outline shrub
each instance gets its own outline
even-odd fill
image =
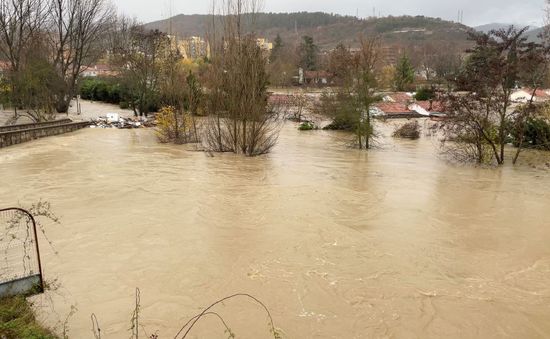
[[[156,115],[157,127],[156,132],[158,139],[161,143],[167,143],[172,142],[177,144],[181,144],[193,142],[197,142],[197,127],[193,117],[190,114],[179,111],[174,107],[170,106],[163,106]]]
[[[355,127],[355,126],[354,122],[346,117],[337,117],[328,125],[323,128],[323,130],[336,130],[349,131],[353,131]]]
[[[526,123],[524,134],[524,142],[526,146],[531,148],[550,151],[550,123],[548,119],[538,117],[536,118],[529,118]],[[518,147],[518,137],[516,134],[514,137],[514,144]]]
[[[431,89],[423,87],[417,91],[415,95],[415,99],[419,101],[426,101],[430,100],[434,98],[434,93]]]
[[[315,125],[314,123],[307,121],[301,124],[298,129],[302,131],[307,131],[314,130],[318,129]]]
[[[393,134],[393,137],[413,139],[414,140],[420,138],[420,124],[415,119],[415,121],[407,123],[400,127],[396,128],[396,129]]]
[[[82,81],[80,88],[80,94],[82,99],[86,100],[90,100],[104,102],[114,104],[119,104],[122,96],[121,86],[112,79],[84,78]]]

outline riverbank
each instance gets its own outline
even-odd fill
[[[32,339],[60,339],[58,336],[38,322],[32,306],[26,298],[22,296],[7,298],[0,299],[0,338],[7,339],[34,338]]]

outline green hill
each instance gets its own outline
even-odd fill
[[[303,35],[308,35],[312,36],[321,49],[330,49],[341,42],[347,45],[356,46],[360,35],[370,36],[374,34],[380,35],[384,42],[388,43],[405,45],[440,42],[452,42],[457,46],[468,45],[467,32],[472,29],[464,25],[440,19],[421,16],[407,16],[359,19],[355,17],[316,12],[314,13],[301,12],[297,13],[261,13],[256,16],[253,25],[250,17],[245,18],[247,30],[253,31],[259,36],[273,40],[277,34],[281,35],[284,41],[292,43],[298,43]],[[160,30],[181,36],[205,36],[213,16],[207,15],[178,15],[170,19],[154,22],[144,25],[148,28]]]

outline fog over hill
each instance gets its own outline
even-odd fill
[[[530,27],[529,28],[529,30],[536,30],[540,28],[536,26],[527,24],[523,24],[519,23],[520,24],[506,23],[489,23],[491,24],[487,24],[474,27],[475,30],[478,31],[482,32],[487,33],[492,30],[506,29],[512,25],[518,28]]]
[[[474,27],[475,30],[480,32],[487,33],[492,30],[506,29],[513,25],[515,27],[518,29],[521,29],[525,27],[529,27],[525,34],[529,41],[540,41],[540,35],[544,32],[544,28],[539,27],[535,26],[531,26],[524,24],[514,24],[496,23],[493,23]]]

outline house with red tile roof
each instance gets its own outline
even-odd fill
[[[397,92],[389,94],[383,97],[383,102],[374,104],[371,110],[371,114],[375,116],[381,116],[387,118],[404,118],[408,119],[413,118],[429,117],[433,115],[439,115],[445,111],[443,104],[438,101],[416,101],[412,93]]]
[[[527,88],[523,88],[515,91],[511,94],[511,98],[512,102],[519,103],[527,103],[532,97],[534,102],[544,102],[550,100],[550,90],[546,89],[537,89],[534,93],[535,93],[533,97],[533,93],[533,89]]]
[[[88,67],[83,68],[82,72],[82,76],[85,77],[110,77],[119,75],[119,72],[115,70],[110,66],[105,64],[95,64],[97,65],[92,65]]]
[[[414,101],[413,93],[403,92],[395,92],[385,95],[383,99],[385,101],[383,102],[403,103],[408,103],[412,101]]]

